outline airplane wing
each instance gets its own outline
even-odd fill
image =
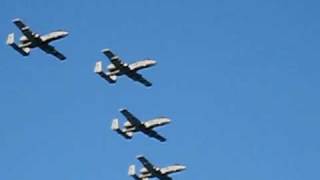
[[[172,180],[172,178],[168,176],[165,175],[165,176],[160,177],[160,180]]]
[[[116,55],[109,49],[103,49],[102,51],[109,59],[113,59],[111,58],[116,57]]]
[[[61,60],[61,61],[66,59],[66,58],[63,54],[58,51],[52,46],[48,44],[45,45],[40,46],[40,48],[44,51],[49,54],[51,54],[56,57],[60,60]]]
[[[150,161],[146,159],[143,155],[139,155],[138,157],[137,155],[137,158],[142,164],[149,172],[154,172],[154,165],[149,162]]]
[[[142,155],[138,155],[140,156],[137,156],[137,158],[148,171],[149,172],[157,177],[161,180],[171,180],[173,179],[168,176],[164,174],[162,174],[161,175],[161,171],[155,169],[155,166],[148,160]],[[159,172],[160,174],[158,174]]]
[[[136,72],[132,72],[132,73],[127,74],[128,77],[135,81],[137,81],[148,87],[149,87],[153,84],[147,80],[140,74]]]
[[[102,51],[104,55],[106,55],[110,60],[112,64],[113,64],[118,68],[124,67],[124,63],[122,61],[119,57],[120,56],[115,55],[110,49],[103,49]]]
[[[27,25],[23,23],[21,19],[14,19],[13,22],[20,30],[29,40],[33,41],[37,39],[38,39],[38,38],[34,36],[34,34],[29,27],[28,25],[27,27]]]
[[[162,142],[166,141],[166,138],[165,138],[159,134],[155,131],[153,130],[148,130],[144,133],[150,137],[152,137],[156,139],[157,139]]]
[[[121,109],[120,111],[132,125],[136,126],[140,126],[142,124],[140,120],[139,120],[132,114],[126,109]]]

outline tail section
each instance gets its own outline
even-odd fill
[[[141,180],[141,177],[140,179],[136,173],[135,166],[136,165],[130,165],[128,171],[128,175],[132,177],[136,180]]]
[[[111,127],[112,130],[117,132],[117,133],[121,135],[127,139],[131,139],[133,135],[133,133],[131,132],[125,132],[122,130],[120,128],[118,119],[113,119]]]
[[[14,33],[10,33],[7,38],[6,44],[11,45],[15,44],[14,39]]]
[[[117,76],[112,75],[108,75],[103,71],[102,62],[103,61],[98,61],[97,63],[96,61],[94,72],[110,83],[115,83],[117,79]]]
[[[113,119],[111,129],[115,131],[119,131],[120,130],[119,123],[118,119]]]
[[[102,72],[103,72],[102,61],[98,61],[97,63],[96,61],[94,72],[98,74]]]
[[[15,43],[14,34],[15,33],[10,33],[7,38],[6,44],[12,47],[17,51],[24,56],[28,56],[30,52],[30,48],[21,48]]]

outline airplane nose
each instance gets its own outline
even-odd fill
[[[154,60],[150,60],[150,64],[154,65],[158,63]]]
[[[70,34],[66,31],[62,30],[58,30],[57,33],[58,36],[63,37],[67,36]]]
[[[69,35],[69,33],[65,31],[62,32],[62,33],[64,37]]]
[[[151,59],[147,58],[149,59],[146,59],[144,60],[146,64],[148,64],[150,66],[156,65],[157,63],[155,60]]]
[[[170,119],[166,117],[159,117],[158,119],[161,123],[162,124],[167,124],[171,122],[171,119]]]
[[[164,121],[168,123],[172,122],[170,121],[172,120],[168,118],[164,118]]]

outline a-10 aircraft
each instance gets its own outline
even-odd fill
[[[186,166],[180,164],[176,164],[161,168],[155,166],[147,160],[144,156],[140,155],[136,157],[142,164],[145,167],[141,168],[140,173],[139,175],[136,174],[135,165],[130,165],[129,168],[128,175],[132,177],[136,180],[148,180],[149,178],[153,178],[155,177],[161,180],[172,180],[172,178],[168,176],[170,174],[182,171],[186,169]]]
[[[170,123],[170,119],[165,117],[160,117],[144,122],[142,122],[132,114],[126,109],[120,109],[120,112],[125,116],[127,120],[124,124],[124,126],[122,129],[119,127],[119,123],[118,119],[113,119],[111,129],[117,132],[121,135],[127,139],[131,139],[132,138],[134,133],[139,131],[145,134],[150,137],[154,138],[162,142],[166,141],[166,139],[155,131],[154,132],[153,128],[165,125],[169,123]]]
[[[153,66],[157,63],[155,62],[157,61],[149,59],[141,60],[131,64],[124,63],[120,58],[120,57],[116,55],[109,49],[104,49],[103,48],[102,53],[108,57],[111,63],[107,67],[107,72],[104,72],[102,65],[102,61],[100,61],[96,62],[95,68],[95,72],[110,83],[115,83],[117,79],[118,76],[125,75],[132,79],[132,80],[137,81],[148,87],[152,85],[153,84],[146,79],[140,74],[137,71]]]
[[[24,56],[28,56],[30,53],[31,49],[37,47],[49,54],[51,54],[58,58],[59,60],[63,60],[67,58],[63,55],[63,54],[59,52],[51,45],[49,45],[50,42],[66,37],[68,34],[68,32],[61,30],[54,31],[50,33],[43,35],[38,34],[33,32],[32,31],[27,25],[23,23],[21,19],[14,19],[13,22],[20,30],[23,34],[20,39],[20,43],[16,45],[14,38],[14,33],[10,33],[7,38],[7,44],[14,48],[17,51]]]

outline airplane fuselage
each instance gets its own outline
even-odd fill
[[[160,118],[156,118],[145,122],[143,123],[139,126],[135,126],[133,125],[128,121],[124,123],[124,127],[123,131],[127,133],[128,132],[149,131],[147,130],[152,129],[156,127],[165,125],[171,122],[169,118],[161,117]]]
[[[48,44],[53,41],[56,40],[66,37],[68,34],[67,32],[58,30],[60,31],[55,31],[44,35],[34,34],[35,39],[29,39],[25,36],[21,36],[20,41],[20,42],[19,46],[22,48],[31,48],[40,47],[45,44]]]
[[[178,172],[182,171],[186,169],[186,166],[179,164],[176,164],[162,168],[160,169],[162,170],[160,170],[162,174],[166,174],[167,175]]]
[[[123,68],[120,69],[115,67],[113,64],[110,64],[107,68],[108,70],[107,75],[114,76],[112,75],[119,76],[126,74],[128,75],[128,74],[137,72],[139,70],[153,66],[156,64],[156,61],[152,60],[142,60],[131,64],[124,64]]]
[[[20,41],[17,43],[15,42],[14,33],[12,33],[8,34],[7,38],[6,43],[22,55],[27,57],[30,53],[32,48],[38,47],[39,48],[48,54],[50,54],[54,56],[60,60],[65,60],[66,58],[63,54],[56,50],[53,46],[49,44],[50,42],[64,37],[68,35],[68,32],[60,30],[54,31],[50,33],[42,35],[39,34],[32,31],[21,19],[17,18],[13,20],[13,22],[19,29],[23,35],[20,37]]]
[[[158,177],[160,179],[164,179],[168,178],[168,175],[174,173],[182,171],[186,169],[186,167],[182,165],[176,164],[177,165],[173,165],[162,168],[155,167],[153,171],[151,173],[149,170],[144,167],[140,169],[140,173],[139,178],[149,178]]]

